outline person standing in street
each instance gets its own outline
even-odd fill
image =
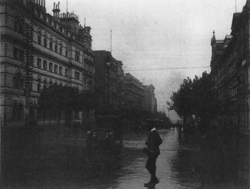
[[[151,176],[151,178],[149,182],[144,184],[145,187],[157,184],[159,181],[156,176],[156,162],[157,158],[160,154],[160,151],[159,146],[161,145],[162,141],[162,140],[155,127],[153,122],[151,122],[150,124],[149,122],[148,128],[150,132],[148,136],[148,138],[146,142],[146,147],[143,148],[144,153],[146,153],[148,157],[147,160],[145,168],[146,166],[146,168],[149,172]]]

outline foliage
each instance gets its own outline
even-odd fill
[[[77,88],[65,86],[57,85],[53,85],[48,88],[44,88],[41,93],[40,96],[38,103],[39,107],[40,108],[45,111],[49,110],[50,111],[59,112],[63,111],[67,112],[74,111],[79,111],[86,110],[94,108],[95,104],[95,101],[93,93],[89,91],[85,92],[86,91],[82,92],[77,89]]]
[[[190,78],[184,79],[183,83],[181,84],[179,89],[175,92],[173,92],[170,98],[172,102],[168,102],[168,106],[169,105],[171,110],[175,110],[180,117],[194,114],[202,118],[218,111],[217,107],[218,103],[218,99],[213,89],[213,84],[210,75],[205,72],[203,72],[202,77],[198,77],[196,76],[192,81]]]

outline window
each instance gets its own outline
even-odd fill
[[[22,17],[19,21],[19,19],[17,15],[15,16],[14,25],[14,31],[19,32],[17,33],[23,34],[23,29],[24,21]]]
[[[40,92],[41,90],[41,78],[38,78],[37,85],[37,92]]]
[[[24,51],[18,48],[14,47],[13,51],[13,55],[14,59],[24,61]]]
[[[23,50],[19,50],[19,59],[22,61],[24,61],[24,51]]]
[[[13,106],[13,119],[16,119],[17,117],[18,112],[17,114],[18,110],[17,106],[18,108],[16,101]]]
[[[54,73],[58,73],[58,66],[56,65],[54,65]]]
[[[55,44],[55,52],[57,52],[58,48],[57,44],[56,46]]]
[[[18,50],[18,48],[14,47],[13,55],[14,59],[18,59],[19,55]]]
[[[44,47],[48,48],[47,47],[47,40],[48,39],[44,38]]]
[[[23,83],[22,74],[19,72],[15,74],[13,78],[13,84],[14,88],[21,89],[22,89],[23,85]]]
[[[51,40],[49,43],[49,47],[52,51],[53,49],[53,45]]]
[[[69,70],[65,68],[65,75],[67,78],[68,74],[69,73],[67,73],[68,71]]]
[[[50,61],[49,66],[49,71],[52,72],[53,72],[53,65]]]
[[[43,88],[46,88],[47,86],[47,80],[44,80]]]
[[[38,44],[41,45],[41,36],[39,32],[38,35]]]
[[[40,68],[41,68],[41,59],[39,58],[37,58],[37,67]]]
[[[16,15],[15,17],[14,26],[14,30],[17,31],[18,31],[19,25],[18,17]]]
[[[7,43],[5,43],[5,57],[7,54],[7,49],[8,51]]]
[[[43,63],[43,69],[46,70],[47,70],[47,61],[44,60]]]
[[[59,53],[62,54],[62,47],[60,47]]]
[[[21,21],[19,25],[19,30],[20,34],[23,34],[23,30],[24,20],[22,17],[21,20],[19,21]]]
[[[19,120],[23,119],[23,106],[20,102],[18,105],[15,103],[14,108],[15,108],[17,109],[13,110],[13,114],[15,110],[15,118],[17,118]]]
[[[76,51],[75,54],[75,60],[78,61],[80,60],[80,52]]]
[[[63,67],[59,66],[59,74],[62,75],[62,68]]]
[[[65,56],[68,57],[68,51],[66,50],[65,52]]]
[[[78,80],[80,79],[80,73],[76,71],[75,72],[75,79],[79,79]]]

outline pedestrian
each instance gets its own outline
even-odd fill
[[[162,141],[162,140],[157,131],[155,127],[153,122],[152,122],[148,124],[148,129],[150,132],[148,136],[148,138],[145,144],[146,144],[146,147],[143,148],[144,153],[146,153],[148,157],[147,160],[145,168],[146,166],[146,168],[149,172],[151,176],[151,178],[149,182],[144,184],[144,186],[151,186],[157,184],[159,181],[156,176],[156,162],[157,158],[160,154],[160,151],[159,146],[161,145]]]
[[[87,129],[87,137],[86,141],[87,153],[87,160],[90,160],[92,156],[92,151],[93,137],[93,133],[91,129],[89,129],[91,128]]]

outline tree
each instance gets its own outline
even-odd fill
[[[42,91],[39,98],[38,103],[39,108],[44,112],[47,111],[52,112],[57,115],[60,115],[61,112],[64,112],[65,116],[65,123],[68,124],[71,119],[71,115],[72,111],[76,111],[76,112],[80,111],[93,109],[95,106],[95,99],[94,94],[90,91],[80,92],[77,88],[58,85],[54,85],[47,88],[45,87]]]
[[[196,76],[192,81],[190,78],[184,79],[183,83],[181,84],[179,89],[175,92],[173,92],[170,98],[172,102],[168,102],[168,106],[169,105],[171,110],[175,110],[180,117],[184,117],[184,118],[188,115],[192,115],[192,114],[196,115],[202,119],[203,120],[204,120],[213,114],[219,111],[218,108],[218,99],[213,89],[213,84],[211,78],[211,76],[205,72],[203,72],[202,77],[198,77]]]

